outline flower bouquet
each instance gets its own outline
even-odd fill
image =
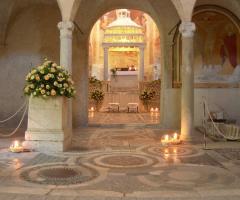
[[[57,96],[64,96],[70,98],[74,96],[75,92],[74,85],[73,87],[74,82],[73,82],[69,73],[61,66],[59,66],[55,63],[51,61],[49,61],[45,59],[45,62],[41,65],[32,69],[27,75],[26,78],[26,83],[24,89],[25,96],[26,95],[31,95],[34,97],[38,97],[40,96],[44,98]]]
[[[104,93],[100,90],[93,90],[95,91],[91,92],[90,97],[95,103],[97,111],[98,111],[101,104],[104,98]]]

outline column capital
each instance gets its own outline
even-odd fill
[[[180,25],[179,30],[183,37],[193,37],[194,35],[194,33],[196,29],[195,23],[188,21],[190,22],[182,22]]]
[[[74,25],[72,21],[62,21],[57,24],[59,25],[57,25],[60,31],[61,37],[73,38],[72,37],[72,32],[74,29]]]

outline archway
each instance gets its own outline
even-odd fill
[[[89,54],[89,76],[91,77],[89,83],[89,124],[95,123],[99,124],[103,123],[126,124],[154,124],[159,123],[160,95],[161,80],[160,79],[160,36],[157,26],[152,18],[147,14],[138,10],[118,9],[109,12],[105,14],[96,22],[91,31],[89,45],[90,49]],[[100,112],[96,112],[96,106],[97,96],[99,91],[105,96],[101,103]],[[138,97],[142,94],[143,99],[141,101]],[[147,103],[147,105],[143,105],[143,101]],[[144,97],[143,94],[149,95]]]
[[[168,127],[179,127],[179,123],[180,117],[178,116],[180,107],[178,101],[179,91],[172,90],[171,85],[171,75],[170,71],[171,61],[171,49],[172,35],[168,32],[179,22],[179,18],[174,6],[171,2],[166,2],[160,1],[156,2],[142,1],[140,3],[136,1],[112,1],[106,5],[101,3],[102,6],[96,5],[92,2],[83,1],[80,5],[79,10],[74,21],[78,24],[78,27],[74,34],[73,43],[73,77],[75,80],[79,94],[73,102],[73,127],[85,126],[88,124],[88,100],[86,100],[88,93],[86,84],[89,73],[87,68],[89,59],[88,56],[88,43],[90,32],[95,22],[105,13],[111,10],[122,8],[140,10],[150,15],[156,23],[159,30],[161,30],[160,34],[161,42],[161,63],[162,69],[161,73],[163,77],[162,79],[161,92],[162,92],[161,99],[161,124]],[[87,8],[93,10],[95,14],[86,19],[86,12]],[[172,16],[166,19],[165,17],[170,12]],[[173,115],[178,117],[171,116],[169,110],[172,110]],[[82,59],[76,60],[77,57]],[[171,105],[176,104],[176,107]]]

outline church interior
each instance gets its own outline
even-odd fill
[[[1,0],[0,6],[0,199],[45,199],[80,199],[119,200],[168,199],[179,200],[183,199],[210,200],[240,199],[239,185],[240,181],[239,167],[240,159],[240,0],[80,0]]]

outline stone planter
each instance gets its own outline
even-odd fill
[[[25,134],[25,139],[24,146],[27,148],[33,149],[37,151],[61,152],[67,149],[71,142],[71,120],[68,116],[69,110],[69,102],[70,100],[64,97],[56,97],[52,98],[44,99],[40,97],[30,97],[29,101],[28,120],[28,125],[27,130]]]

